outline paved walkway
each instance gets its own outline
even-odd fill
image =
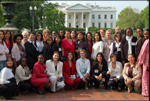
[[[102,87],[97,89],[91,88],[87,90],[83,89],[71,90],[62,90],[54,93],[50,93],[47,89],[45,92],[47,94],[43,95],[41,95],[37,94],[34,90],[34,92],[30,92],[26,94],[23,94],[16,98],[16,100],[149,100],[149,97],[144,97],[140,94],[138,94],[134,92],[130,93],[130,94],[125,90],[121,91],[123,92],[118,92],[115,90],[104,90],[104,88]]]

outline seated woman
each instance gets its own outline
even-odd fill
[[[14,41],[15,43],[11,51],[12,56],[15,67],[15,70],[19,65],[19,63],[22,56],[25,56],[25,51],[24,47],[21,43],[21,41],[23,38],[22,34],[16,34],[14,37]]]
[[[64,80],[66,84],[66,89],[70,89],[72,86],[75,90],[76,89],[81,81],[81,79],[77,77],[76,76],[77,73],[76,70],[75,64],[73,60],[73,53],[72,52],[68,52],[67,56],[67,60],[69,61],[64,61],[63,64],[63,70]]]
[[[6,66],[1,70],[0,75],[0,96],[3,96],[5,100],[6,99],[9,99],[14,96],[18,96],[19,95],[19,91],[18,87],[16,83],[16,79],[15,79],[13,74],[12,71],[13,66],[13,62],[12,58],[8,58],[6,61]]]
[[[46,71],[49,76],[50,74],[50,78],[49,78],[51,82],[51,86],[50,90],[52,93],[56,92],[56,89],[58,91],[59,90],[65,86],[65,84],[63,80],[62,70],[63,66],[63,63],[60,61],[58,61],[59,57],[59,52],[57,51],[56,50],[53,54],[52,59],[46,61]]]
[[[79,52],[80,57],[76,62],[77,78],[78,76],[81,80],[80,85],[79,83],[79,88],[81,88],[85,87],[85,89],[88,89],[88,85],[87,87],[89,81],[90,75],[90,62],[87,58],[86,60],[86,51],[84,49],[80,49]]]
[[[133,54],[129,54],[128,57],[128,61],[130,62],[126,63],[125,63],[122,75],[123,75],[125,83],[128,87],[128,93],[131,93],[133,89],[132,86],[134,85],[137,89],[136,88],[137,93],[141,94],[139,93],[141,93],[140,88],[142,79],[141,81],[141,67],[137,64],[135,62],[135,56],[134,58]]]
[[[108,68],[107,63],[103,55],[103,53],[99,52],[98,53],[95,60],[94,59],[92,70],[91,82],[94,82],[95,86],[95,88],[98,88],[100,84],[100,81],[102,81],[102,78],[105,78],[104,86],[107,91],[108,87],[107,85],[110,75],[109,73],[108,75]]]
[[[32,76],[30,80],[32,85],[38,87],[39,87],[38,92],[40,94],[44,94],[44,88],[50,88],[51,84],[49,78],[48,80],[49,76],[49,75],[45,73],[46,67],[44,63],[44,56],[43,55],[39,55],[38,58],[38,62],[37,62],[34,64]]]
[[[110,55],[110,57],[111,61],[108,66],[108,70],[109,70],[108,74],[110,74],[110,78],[108,82],[108,86],[110,87],[111,85],[114,89],[115,86],[118,90],[119,91],[121,91],[123,87],[124,89],[124,80],[122,74],[122,66],[121,62],[115,60],[117,60],[117,55],[113,53]]]
[[[25,57],[22,57],[20,60],[20,64],[16,69],[15,77],[19,88],[21,92],[22,91],[27,91],[31,89],[30,79],[32,76],[30,71],[26,63],[27,63],[27,61]]]

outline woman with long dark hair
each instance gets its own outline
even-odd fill
[[[112,55],[110,54],[115,53],[117,56],[117,61],[122,62],[121,55],[121,44],[122,36],[121,32],[115,32],[114,37],[114,42],[112,43],[110,47],[110,51],[109,55]],[[110,62],[111,61],[110,56],[108,60]]]
[[[70,32],[71,34],[71,38],[75,43],[76,39],[77,33],[73,28]]]
[[[5,63],[6,63],[5,67],[1,70],[0,75],[0,96],[2,96],[6,99],[9,99],[14,96],[18,96],[19,95],[19,91],[18,87],[16,83],[16,80],[13,73],[12,74],[13,62],[12,58],[8,58]]]
[[[60,58],[58,59],[62,61],[62,52],[61,43],[61,39],[59,35],[56,35],[53,42],[52,47],[52,54],[56,51],[60,52],[59,53]]]
[[[43,37],[42,33],[38,31],[37,33],[36,31],[35,43],[38,49],[40,55],[41,53],[42,55],[42,51],[44,46]]]
[[[4,32],[2,31],[0,31],[0,71],[1,71],[5,64],[6,58],[7,60],[6,54],[10,53],[9,52],[9,51],[4,41]]]
[[[99,52],[96,57],[96,58],[93,63],[92,72],[91,82],[94,82],[95,86],[94,84],[95,88],[98,88],[100,84],[100,81],[102,81],[102,78],[105,78],[104,86],[107,91],[108,87],[107,85],[110,75],[108,72],[108,66],[106,61],[103,55],[103,53]]]
[[[82,49],[84,49],[86,52],[88,60],[89,59],[91,59],[89,46],[87,41],[86,41],[84,37],[84,33],[81,31],[80,30],[77,34],[77,39],[75,43],[75,52],[76,54],[75,55],[77,60],[79,56],[79,51]]]
[[[65,37],[64,36],[64,32],[61,28],[58,32],[58,35],[60,36],[61,42]]]
[[[13,45],[13,43],[11,31],[7,30],[4,30],[4,41],[6,45],[9,50],[9,54],[7,54],[7,57],[11,57],[11,52]]]
[[[44,57],[44,62],[45,64],[47,60],[52,58],[52,43],[53,41],[51,36],[47,36],[46,40],[45,41],[44,46],[42,52],[42,53]]]
[[[71,87],[75,89],[76,89],[81,81],[81,79],[77,77],[76,76],[77,73],[74,60],[73,57],[73,53],[72,52],[68,52],[67,57],[67,61],[64,61],[63,64],[63,71],[64,81],[66,84],[66,89],[70,89]]]
[[[92,48],[92,52],[91,56],[93,60],[95,59],[98,52],[99,52],[103,53],[104,45],[103,40],[102,42],[101,36],[99,32],[96,32],[94,35],[94,42]]]

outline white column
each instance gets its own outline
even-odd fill
[[[81,28],[83,28],[83,13],[82,11],[81,18]]]
[[[66,12],[66,27],[68,27],[68,12]]]
[[[74,28],[76,28],[76,12],[74,12]]]
[[[91,12],[89,12],[89,26],[87,27],[91,27]]]

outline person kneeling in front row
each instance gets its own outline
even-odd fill
[[[96,58],[93,63],[92,72],[91,82],[95,82],[94,83],[95,88],[98,88],[100,84],[100,81],[102,81],[102,78],[105,78],[104,86],[107,91],[108,88],[107,84],[110,77],[110,74],[108,74],[109,70],[108,72],[108,66],[106,61],[103,55],[103,53],[99,52],[96,57]]]
[[[46,73],[51,76],[49,78],[51,82],[51,86],[50,91],[53,93],[63,88],[65,85],[63,78],[62,72],[63,64],[61,61],[58,61],[59,57],[59,52],[57,51],[56,50],[53,54],[52,59],[46,61]]]
[[[64,61],[63,64],[63,70],[64,80],[66,84],[66,87],[64,88],[69,89],[71,88],[76,89],[81,81],[81,79],[77,77],[76,76],[77,73],[75,65],[75,61],[73,59],[73,53],[72,52],[68,52],[67,55],[67,61]]]
[[[124,80],[122,74],[122,66],[121,62],[115,60],[117,60],[117,55],[113,53],[110,55],[110,57],[111,61],[108,66],[109,74],[110,74],[110,78],[108,82],[108,86],[110,87],[111,85],[113,88],[117,87],[115,88],[119,90],[117,91],[121,91],[124,87]]]
[[[134,85],[137,89],[136,88],[137,93],[139,93],[140,95],[141,91],[140,89],[141,83],[141,67],[137,64],[135,62],[135,56],[134,58],[133,54],[129,54],[128,56],[128,60],[129,62],[124,65],[123,73],[122,74],[124,78],[125,83],[128,87],[128,93],[131,93],[133,90],[132,86]]]
[[[84,49],[80,49],[79,53],[80,55],[80,57],[76,62],[77,78],[78,76],[81,80],[80,85],[79,83],[78,88],[82,88],[85,87],[85,89],[88,89],[88,85],[87,87],[89,81],[90,73],[90,62],[87,58],[86,60],[86,53]]]

